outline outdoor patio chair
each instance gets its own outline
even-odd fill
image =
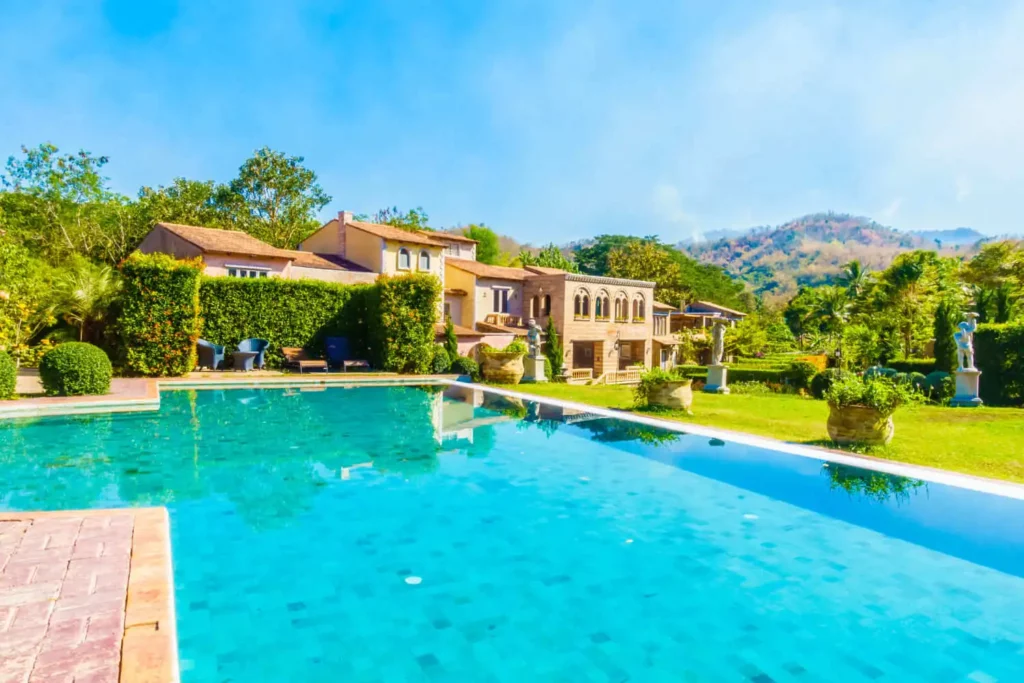
[[[250,338],[242,341],[238,344],[237,351],[244,353],[252,353],[256,354],[253,360],[253,366],[257,369],[263,369],[265,365],[265,353],[270,344],[269,341],[255,338]]]
[[[197,340],[197,352],[198,358],[197,367],[215,370],[223,369],[225,358],[225,347],[202,339]]]
[[[304,348],[296,347],[282,347],[281,351],[284,355],[286,367],[297,368],[300,374],[307,370],[320,370],[324,372],[328,372],[328,365],[325,360],[311,358]]]

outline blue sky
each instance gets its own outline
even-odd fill
[[[67,151],[80,148],[111,156],[108,172],[115,189],[133,195],[141,185],[168,184],[175,176],[228,180],[251,151],[263,145],[305,157],[334,199],[324,213],[422,205],[438,227],[481,221],[523,240],[560,242],[605,232],[659,234],[670,242],[708,231],[778,223],[809,212],[829,209],[862,214],[903,230],[971,226],[989,234],[1024,232],[1019,199],[1024,180],[1024,2],[639,2],[506,1],[404,2],[204,2],[185,0],[0,2],[0,157],[48,139]]]

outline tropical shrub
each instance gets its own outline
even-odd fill
[[[369,329],[369,353],[375,366],[386,371],[424,374],[429,371],[435,340],[435,324],[438,314],[437,303],[441,295],[440,279],[429,274],[411,274],[398,277],[380,276],[369,299],[368,311]]]
[[[451,363],[450,373],[461,375],[466,375],[470,377],[474,380],[478,380],[480,376],[480,369],[478,364],[473,359],[463,356],[459,356]]]
[[[982,373],[980,380],[980,396],[988,405],[1007,406],[1017,406],[1024,405],[1024,322],[1010,324],[989,324],[979,325],[974,337],[975,351],[975,365]]]
[[[96,346],[82,342],[72,342],[58,345],[41,359],[39,367],[40,378],[47,396],[71,396],[101,394],[109,393],[112,374],[112,365],[106,354]]]
[[[15,397],[17,374],[17,367],[14,360],[5,351],[0,351],[0,400],[12,399]]]
[[[839,408],[851,406],[863,406],[872,408],[885,417],[892,415],[899,406],[918,401],[920,397],[908,384],[899,384],[886,377],[860,378],[853,374],[835,380],[825,393],[824,398],[831,405]]]
[[[813,397],[820,400],[824,398],[825,394],[834,382],[839,379],[847,378],[855,374],[838,368],[831,368],[815,375],[810,382],[810,392]]]
[[[785,372],[785,378],[791,385],[797,389],[805,389],[809,388],[812,378],[819,372],[818,366],[803,360],[792,362]]]
[[[324,342],[327,337],[338,336],[348,338],[351,352],[356,358],[368,358],[367,331],[370,325],[367,309],[374,285],[346,285],[309,280],[287,280],[276,278],[246,278],[204,277],[200,287],[200,308],[203,319],[201,337],[206,340],[233,350],[245,338],[267,339],[271,344],[266,359],[269,367],[279,367],[283,362],[282,347],[302,347],[319,356],[324,353]]]
[[[450,369],[452,364],[452,360],[444,344],[435,344],[433,356],[430,369],[432,374],[446,374]]]
[[[480,349],[481,353],[488,354],[518,354],[524,356],[528,353],[529,349],[525,341],[516,336],[506,347],[500,349],[485,345]]]
[[[199,307],[200,274],[204,265],[199,261],[179,261],[166,254],[145,255],[134,252],[122,266],[122,281],[121,312],[117,322],[118,360],[127,373],[146,376],[181,376],[194,369],[196,362],[195,346],[200,330]]]

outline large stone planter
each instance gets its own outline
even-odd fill
[[[874,408],[855,405],[842,407],[830,405],[830,412],[827,424],[827,430],[830,437],[836,444],[843,445],[861,444],[868,445],[884,445],[890,442],[894,434],[894,424],[891,416],[886,417]]]
[[[519,353],[491,352],[481,354],[482,361],[481,370],[486,381],[501,384],[519,384],[524,374],[523,354]]]
[[[663,382],[653,387],[648,396],[648,405],[662,407],[690,412],[693,400],[692,379]]]

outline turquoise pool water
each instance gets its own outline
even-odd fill
[[[732,681],[752,683],[877,681],[990,683],[1024,680],[1024,505],[1019,501],[881,475],[792,456],[461,390],[449,395],[410,386],[320,390],[243,390],[164,393],[160,413],[0,421],[0,509],[56,509],[166,504],[171,516],[180,651],[183,681]]]

